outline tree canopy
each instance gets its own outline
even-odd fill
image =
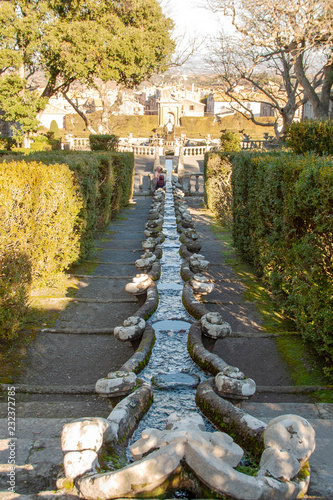
[[[173,22],[165,16],[156,0],[10,0],[0,2],[0,73],[2,83],[16,73],[24,83],[24,90],[33,92],[32,78],[37,70],[43,70],[46,78],[46,84],[40,96],[48,98],[59,92],[66,94],[71,83],[77,81],[92,86],[96,77],[104,81],[112,80],[130,87],[136,85],[153,73],[166,70],[174,49],[174,43],[171,37]],[[0,106],[3,107],[4,99],[0,93]],[[29,106],[25,108],[29,116]]]
[[[292,99],[288,101],[288,106],[291,111],[295,106],[295,87],[298,93],[300,86],[306,98],[311,102],[316,118],[328,118],[330,94],[333,83],[333,7],[332,0],[276,0],[267,0],[263,2],[259,0],[208,0],[212,7],[231,17],[234,26],[238,35],[239,51],[244,47],[243,54],[256,54],[253,63],[260,64],[269,61],[273,63],[282,77]],[[294,86],[296,81],[298,89]]]

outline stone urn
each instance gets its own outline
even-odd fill
[[[139,269],[144,272],[150,271],[154,262],[156,261],[156,256],[151,252],[146,251],[141,257],[141,258],[136,260],[135,262],[135,266]]]
[[[211,293],[214,289],[214,284],[209,281],[206,277],[200,274],[195,274],[190,280],[189,282],[193,290],[193,293],[199,295],[205,295]]]
[[[204,256],[200,254],[193,254],[189,259],[189,266],[191,271],[196,274],[196,273],[200,273],[203,271],[207,270],[207,269],[209,265],[209,261],[205,260]]]

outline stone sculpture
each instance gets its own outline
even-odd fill
[[[147,289],[153,284],[153,280],[146,274],[137,274],[133,279],[132,277],[132,282],[128,283],[125,287],[125,291],[130,294],[135,296],[139,296],[144,294],[147,293]]]
[[[104,378],[98,380],[95,385],[95,389],[98,394],[104,397],[116,397],[125,396],[131,392],[135,388],[137,384],[137,378],[135,374],[131,372],[126,372],[118,371],[116,372],[111,372]]]
[[[142,432],[141,438],[130,447],[134,462],[119,470],[97,473],[99,454],[103,444],[111,440],[112,428],[109,420],[99,419],[87,419],[86,424],[81,421],[69,424],[63,428],[62,443],[66,477],[71,480],[75,479],[79,496],[88,500],[124,498],[129,497],[154,496],[157,487],[161,495],[170,485],[167,479],[172,477],[173,489],[180,488],[186,485],[194,489],[199,498],[203,498],[208,489],[219,495],[240,500],[278,500],[284,498],[292,499],[301,498],[307,490],[309,480],[297,477],[305,460],[310,456],[314,448],[314,432],[311,426],[306,420],[294,415],[281,416],[271,421],[264,432],[265,450],[262,455],[257,476],[250,476],[236,470],[243,457],[243,450],[231,437],[222,432],[206,432],[202,417],[197,412],[185,415],[171,414],[167,420],[165,430],[148,428]],[[90,427],[94,431],[88,441],[84,437]],[[191,469],[191,481],[187,476]],[[289,441],[295,442],[295,446],[290,445]],[[272,439],[272,429],[274,429],[274,438]],[[72,465],[78,459],[77,466]]]
[[[197,273],[192,277],[190,278],[189,282],[193,290],[193,293],[199,295],[205,295],[211,293],[214,289],[214,284],[209,281],[206,277],[202,275]]]
[[[200,254],[193,254],[189,259],[189,264],[190,270],[194,273],[200,273],[206,270],[208,270],[207,269],[209,265],[209,261],[205,260],[204,256]]]
[[[144,319],[138,316],[132,316],[123,321],[123,326],[119,326],[114,328],[114,335],[116,339],[123,342],[128,341],[132,341],[140,338],[143,334],[146,324]]]
[[[210,312],[202,316],[200,321],[201,325],[201,329],[204,334],[205,335],[211,338],[216,339],[225,337],[231,334],[231,327],[229,323],[225,322],[220,314],[216,312]]]
[[[152,267],[153,263],[156,261],[156,257],[152,252],[146,251],[142,256],[141,254],[141,258],[136,260],[135,262],[135,266],[142,271],[145,272],[149,271]]]

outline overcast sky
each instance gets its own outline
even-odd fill
[[[181,32],[186,30],[187,34],[195,31],[205,35],[217,32],[219,27],[217,15],[212,13],[209,9],[200,6],[208,3],[203,0],[161,0],[160,2],[164,13],[173,19],[177,27]]]
[[[226,24],[229,24],[227,19],[212,12],[209,8],[201,7],[208,4],[206,0],[158,0],[165,15],[173,19],[176,26],[176,33],[183,41],[183,46],[194,34],[197,40],[201,38],[206,40],[206,43],[203,43],[197,53],[186,65],[186,72],[200,73],[203,69],[203,65],[207,49],[205,48],[210,38],[218,35],[222,26],[226,29]]]

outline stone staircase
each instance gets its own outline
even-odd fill
[[[33,353],[29,358],[29,366],[24,377],[16,384],[15,409],[15,436],[10,436],[7,394],[5,389],[0,404],[0,500],[19,498],[24,500],[61,498],[66,500],[74,497],[53,491],[57,476],[62,467],[62,456],[60,438],[63,425],[78,418],[99,416],[107,417],[111,410],[109,401],[94,394],[94,384],[97,379],[121,365],[132,353],[134,347],[122,346],[110,335],[114,326],[121,324],[122,318],[135,311],[137,305],[132,298],[128,299],[123,291],[124,285],[138,272],[132,263],[140,256],[144,225],[151,200],[141,197],[134,212],[128,213],[126,221],[120,221],[116,229],[116,237],[113,232],[103,243],[103,248],[93,276],[78,275],[82,285],[75,298],[55,325],[53,331],[42,331],[36,340]],[[333,405],[305,402],[293,395],[286,402],[280,397],[255,400],[243,403],[243,407],[249,414],[266,422],[279,415],[293,413],[306,418],[316,430],[316,449],[310,459],[311,479],[307,499],[333,499]],[[238,304],[231,293],[240,293],[242,288],[234,277],[230,276],[230,291],[227,290],[226,268],[221,267],[220,249],[209,235],[209,225],[198,211],[196,223],[201,234],[201,241],[205,241],[203,252],[212,263],[212,275],[224,288],[219,297],[218,290],[208,306],[212,311],[220,310],[222,304],[225,313],[230,315],[230,322],[235,321],[233,331],[240,332],[253,342],[267,343],[271,351],[270,339],[264,340],[259,336],[255,316],[247,314],[252,308],[245,310],[244,303]],[[239,357],[237,340],[230,340],[229,356],[236,350]],[[14,487],[11,492],[12,467],[10,461],[14,459],[16,465]],[[65,360],[69,370],[64,371],[59,359]],[[71,350],[69,340],[75,341],[76,351]],[[234,312],[239,305],[241,315]],[[227,347],[221,343],[220,352]]]
[[[108,410],[102,398],[73,396],[68,400],[55,400],[51,397],[43,397],[44,401],[31,401],[20,402],[17,407],[17,424],[15,441],[11,440],[8,435],[7,403],[0,403],[0,499],[4,500],[13,498],[30,499],[49,499],[60,497],[54,492],[56,478],[62,467],[62,455],[60,441],[61,432],[63,425],[78,418],[98,415],[106,417]],[[290,413],[299,415],[307,419],[316,430],[316,449],[310,458],[311,478],[307,499],[323,499],[328,500],[333,498],[333,479],[332,475],[333,467],[332,449],[333,439],[333,404],[289,403],[259,403],[245,402],[242,407],[250,414],[266,422],[277,416]],[[8,491],[11,467],[8,460],[15,451],[16,470],[15,477],[15,494]],[[8,448],[10,443],[15,443],[15,447]],[[62,493],[61,498],[66,499]]]

